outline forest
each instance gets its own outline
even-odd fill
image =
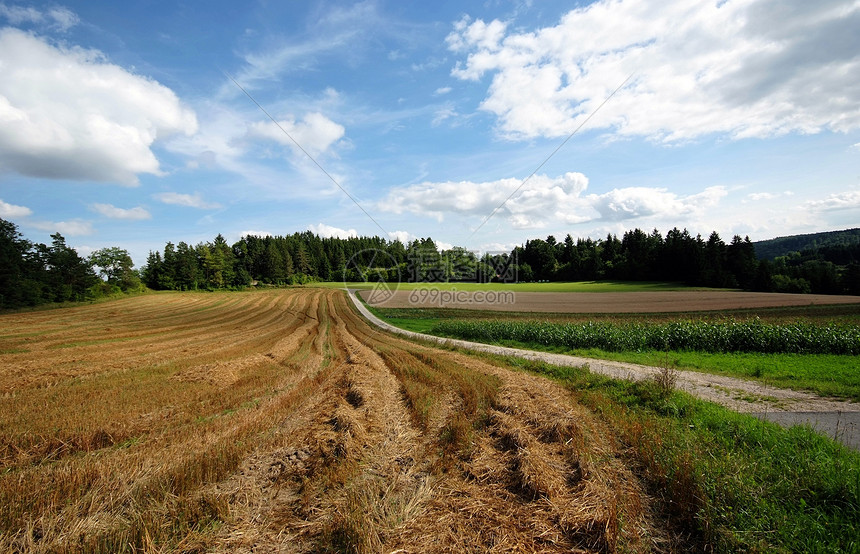
[[[115,294],[145,290],[128,252],[117,247],[104,248],[96,251],[86,258],[80,256],[76,250],[68,245],[64,237],[58,233],[51,235],[52,241],[50,245],[36,244],[24,238],[14,223],[0,219],[0,309],[13,308],[59,302],[78,302]]]
[[[127,251],[119,247],[104,248],[82,258],[59,233],[53,234],[51,245],[33,243],[23,237],[14,223],[0,219],[0,308],[15,308],[53,302],[90,300],[107,295],[145,290],[210,290],[312,283],[318,281],[345,281],[472,282],[501,281],[508,282],[605,280],[682,282],[689,285],[771,292],[843,294],[860,294],[860,240],[835,244],[820,241],[813,247],[768,259],[759,259],[751,239],[734,236],[728,244],[714,231],[706,239],[675,227],[664,235],[656,229],[649,233],[638,228],[600,239],[564,237],[560,242],[553,236],[530,240],[508,252],[477,254],[459,246],[442,251],[431,238],[416,239],[407,244],[378,237],[323,238],[308,231],[285,236],[245,236],[231,246],[220,233],[213,241],[194,244],[168,242],[161,251],[150,251],[144,266],[136,270]]]

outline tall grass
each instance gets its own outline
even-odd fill
[[[860,354],[860,326],[847,324],[802,322],[775,324],[754,319],[743,321],[674,321],[666,323],[593,321],[574,323],[557,323],[538,321],[483,320],[456,320],[442,321],[433,327],[432,334],[481,341],[514,341],[575,349],[596,348],[612,352],[659,350],[715,352],[744,352],[853,355]]]

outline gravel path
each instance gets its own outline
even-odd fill
[[[812,393],[779,388],[741,379],[692,371],[677,371],[676,387],[702,399],[718,403],[733,410],[775,422],[786,427],[799,424],[808,424],[823,434],[841,441],[852,448],[860,450],[860,403],[822,397]],[[404,330],[385,322],[374,316],[358,298],[355,291],[349,291],[349,296],[361,314],[378,327],[390,332],[408,337],[476,351],[540,361],[559,366],[579,366],[588,365],[590,371],[615,378],[635,380],[651,379],[660,369],[656,367],[629,363],[603,360],[478,343],[464,340],[442,338]]]

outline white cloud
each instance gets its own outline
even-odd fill
[[[0,217],[9,218],[25,217],[32,214],[32,210],[26,207],[10,204],[0,200]]]
[[[860,88],[856,76],[860,71],[860,4],[849,0],[759,0],[708,2],[696,0],[601,0],[567,13],[557,25],[528,32],[515,31],[504,22],[461,19],[446,40],[451,51],[465,56],[451,72],[457,78],[477,81],[489,74],[493,77],[481,108],[498,116],[500,133],[510,138],[567,136],[630,74],[633,78],[588,125],[614,129],[622,136],[644,136],[657,141],[683,141],[717,132],[734,138],[771,136],[795,132],[846,131],[860,128]]]
[[[262,231],[249,230],[240,232],[240,239],[249,236],[254,236],[263,238],[272,236],[272,233],[266,231]]]
[[[66,31],[80,22],[79,16],[67,8],[63,7],[55,7],[48,10],[47,15],[48,19],[53,20],[53,24],[52,26],[62,31]]]
[[[756,193],[751,193],[746,196],[747,200],[742,201],[745,203],[749,201],[755,202],[765,200],[775,200],[782,197],[788,197],[793,196],[794,193],[791,191],[782,191],[784,192],[772,193],[768,192]]]
[[[393,240],[398,241],[406,245],[410,242],[416,238],[416,237],[407,231],[398,231],[388,232],[389,239]]]
[[[78,219],[69,221],[49,222],[35,222],[30,225],[40,230],[52,233],[59,233],[65,236],[81,236],[94,234],[94,230],[91,222]]]
[[[821,200],[807,202],[807,208],[816,211],[834,211],[860,209],[860,190],[855,190],[831,195]]]
[[[771,200],[778,198],[779,196],[778,194],[763,192],[765,193],[752,193],[746,196],[750,201]]]
[[[334,237],[344,239],[354,237],[358,237],[358,232],[354,229],[345,230],[340,228],[328,225],[323,223],[313,224],[308,226],[308,230],[317,235],[324,238],[330,238]]]
[[[536,175],[517,191],[523,181],[516,179],[504,179],[488,182],[426,182],[414,185],[393,188],[375,207],[380,210],[400,214],[405,212],[435,218],[439,223],[452,216],[464,216],[478,218],[482,221],[495,212],[494,217],[506,222],[512,229],[541,229],[553,225],[568,225],[595,221],[614,222],[645,218],[686,219],[700,218],[729,192],[722,186],[710,187],[696,194],[682,196],[659,187],[629,187],[617,189],[601,194],[583,195],[588,185],[588,178],[580,173],[568,173],[554,178],[543,175]]]
[[[659,216],[672,216],[681,218],[703,214],[705,208],[713,206],[727,193],[724,187],[711,187],[698,194],[682,197],[663,188],[630,187],[617,189],[601,195],[590,195],[586,198],[591,205],[600,215],[600,220],[611,221],[620,221]]]
[[[99,249],[97,248],[86,245],[77,245],[73,247],[81,258],[86,258],[90,256],[94,252]]]
[[[0,17],[4,18],[12,25],[30,24],[43,25],[51,29],[55,29],[64,32],[79,23],[79,19],[77,15],[66,7],[58,6],[53,7],[44,12],[32,7],[9,6],[4,3],[0,3]]]
[[[186,194],[171,192],[166,192],[153,195],[154,198],[166,204],[176,205],[201,209],[216,209],[221,207],[220,204],[204,200],[199,192],[193,194]]]
[[[452,91],[452,87],[440,87],[435,90],[434,94],[437,95],[444,95],[448,94]]]
[[[139,206],[134,208],[126,209],[116,207],[110,204],[106,204],[96,203],[91,206],[92,209],[104,216],[112,219],[129,220],[144,220],[151,219],[151,214],[144,208]]]
[[[344,136],[345,128],[320,113],[307,113],[301,121],[297,122],[291,117],[280,121],[276,124],[271,121],[256,122],[250,125],[248,133],[250,137],[262,138],[274,141],[297,149],[296,142],[303,149],[313,155],[319,154],[329,149],[333,144]]]
[[[3,74],[0,84],[0,169],[34,177],[111,182],[133,186],[138,183],[138,173],[163,174],[151,147],[155,141],[176,133],[192,134],[198,129],[195,114],[183,106],[171,90],[150,79],[133,74],[118,66],[107,62],[100,52],[77,47],[55,46],[41,38],[17,29],[0,29],[0,64]]]
[[[504,253],[511,253],[514,248],[521,245],[520,243],[512,242],[505,243],[495,242],[480,244],[479,251],[481,254],[488,253],[492,255]]]
[[[43,21],[44,15],[38,10],[32,7],[8,6],[4,3],[0,5],[0,15],[13,25],[19,25],[23,23],[35,23]]]
[[[457,117],[459,115],[452,105],[448,104],[438,109],[435,113],[431,125],[435,127],[439,125],[445,121],[451,118]]]
[[[359,55],[367,45],[379,41],[379,34],[392,32],[391,26],[383,20],[378,12],[376,2],[357,2],[344,7],[328,6],[324,13],[309,20],[306,31],[297,35],[297,40],[278,39],[279,45],[262,51],[244,54],[246,66],[238,75],[237,80],[245,86],[253,88],[257,82],[262,80],[277,81],[282,73],[289,71],[304,71],[314,69],[322,58],[336,54],[343,58],[351,58]]]
[[[282,131],[270,120],[262,121],[257,107],[247,101],[232,103],[216,100],[201,100],[197,110],[208,115],[200,121],[200,131],[191,137],[179,136],[170,139],[164,146],[188,160],[188,169],[226,170],[240,177],[243,188],[234,192],[238,197],[249,196],[279,199],[303,197],[318,199],[324,195],[340,194],[337,189],[310,159],[299,151]],[[300,132],[293,136],[317,159],[320,150],[348,144],[346,140],[339,142],[337,136],[343,136],[343,127],[321,114],[337,110],[341,100],[334,89],[326,89],[313,98],[297,97],[286,99],[273,106],[265,106],[272,113],[286,114],[291,110],[306,116],[295,124]],[[349,180],[338,171],[339,167],[330,158],[324,165],[329,173],[341,184]],[[293,150],[285,152],[282,144],[289,144]],[[285,169],[292,171],[295,175],[285,175]]]
[[[523,185],[523,180],[511,178],[479,183],[466,181],[460,182],[423,183],[391,189],[386,197],[377,203],[377,209],[399,214],[406,212],[433,217],[439,221],[452,214],[487,217],[498,207],[505,203],[499,210],[499,215],[508,219],[511,224],[520,229],[542,227],[546,219],[563,217],[564,213],[582,206],[577,200],[588,184],[588,179],[582,173],[567,173],[561,177],[551,178],[544,175],[537,175]],[[522,185],[522,187],[509,202],[505,200]]]

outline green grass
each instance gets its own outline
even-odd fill
[[[408,291],[430,287],[440,290],[477,291],[553,292],[592,292],[596,293],[613,292],[672,291],[711,290],[720,290],[691,287],[679,283],[651,282],[598,281],[580,282],[519,283],[482,283],[464,282],[442,283],[390,283],[392,289]],[[360,282],[325,282],[309,285],[330,288],[373,289],[376,283]]]
[[[588,373],[587,369],[554,366],[515,358],[497,358],[516,368],[546,375],[563,383],[580,402],[604,418],[625,447],[625,455],[650,486],[650,493],[659,499],[683,534],[687,534],[700,551],[731,552],[857,552],[860,548],[860,455],[806,427],[782,428],[675,391],[665,394],[655,383],[614,380]]]
[[[809,354],[714,353],[692,352],[664,352],[654,351],[638,353],[614,353],[590,350],[577,350],[576,355],[629,362],[660,367],[666,365],[673,367],[753,380],[776,387],[812,391],[822,396],[832,396],[860,401],[860,373],[857,369],[858,361],[856,356]]]
[[[548,347],[534,343],[525,343],[514,341],[497,341],[500,345],[599,359],[618,361],[660,367],[668,366],[680,370],[690,370],[756,381],[766,385],[796,390],[813,392],[822,396],[842,398],[860,402],[860,373],[857,369],[857,356],[806,354],[717,353],[680,351],[610,352],[597,349],[572,349]]]

